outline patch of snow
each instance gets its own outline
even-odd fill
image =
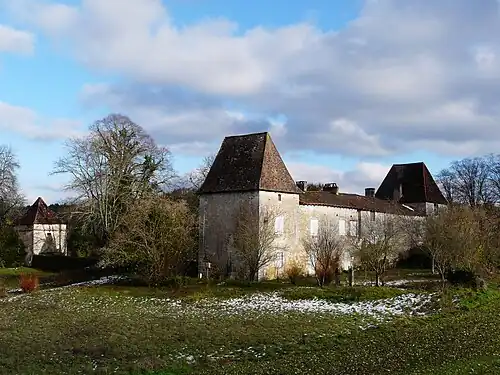
[[[245,297],[226,300],[203,300],[198,303],[201,306],[210,307],[216,309],[220,309],[223,314],[237,314],[250,311],[254,312],[279,313],[293,312],[304,313],[323,313],[343,315],[349,315],[353,314],[366,315],[374,317],[389,316],[395,316],[407,314],[412,315],[425,315],[424,309],[432,302],[434,295],[430,294],[417,294],[409,293],[392,298],[372,301],[364,301],[352,303],[334,303],[319,299],[299,300],[291,301],[281,297],[278,293],[262,294],[259,293]]]

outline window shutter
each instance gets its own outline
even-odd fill
[[[284,217],[282,216],[278,216],[275,220],[275,233],[280,235],[284,233]]]
[[[355,237],[357,236],[358,232],[358,222],[355,220],[351,220],[350,223],[350,236]]]
[[[318,234],[318,220],[316,219],[311,219],[310,222],[310,232],[312,236],[317,236]]]
[[[344,219],[340,219],[339,222],[339,235],[346,235],[346,223]]]

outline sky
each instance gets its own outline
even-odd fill
[[[268,130],[295,180],[338,183],[341,191],[362,193],[365,187],[377,187],[393,163],[424,161],[434,175],[454,160],[498,151],[500,144],[500,9],[498,0],[283,0],[246,2],[225,0],[58,0],[0,0],[0,144],[10,145],[20,160],[20,185],[30,202],[41,196],[50,204],[68,197],[63,188],[69,177],[51,175],[55,161],[65,154],[65,139],[85,135],[89,124],[111,113],[121,113],[143,127],[159,144],[170,148],[175,166],[180,175],[194,169],[206,155],[216,152],[225,136]]]

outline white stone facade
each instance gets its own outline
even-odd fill
[[[31,252],[36,255],[53,252],[58,252],[67,256],[67,231],[66,224],[34,224],[29,226],[18,226],[15,228],[19,234],[25,246],[27,252]]]
[[[270,210],[275,213],[276,247],[280,249],[275,261],[260,272],[259,278],[273,278],[282,274],[288,262],[292,260],[300,262],[308,273],[313,273],[309,260],[303,246],[303,241],[322,225],[334,225],[340,236],[350,237],[357,236],[365,223],[370,220],[374,220],[382,215],[394,215],[386,213],[322,205],[307,205],[299,203],[299,194],[282,193],[265,191],[249,193],[221,193],[209,194],[200,196],[200,273],[206,271],[203,267],[203,258],[209,259],[212,264],[212,272],[224,270],[228,263],[234,262],[234,249],[231,245],[231,239],[235,229],[237,212],[244,202],[250,202],[254,207],[258,206],[261,213],[265,210]],[[341,268],[347,270],[351,265],[351,255],[348,249],[342,258]],[[227,273],[221,272],[227,276],[231,276],[231,271],[227,269]]]

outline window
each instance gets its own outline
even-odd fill
[[[281,202],[282,200],[282,195],[280,194],[278,194],[278,201]]]
[[[310,232],[312,236],[317,236],[318,234],[318,220],[316,219],[311,219],[310,222]]]
[[[279,252],[277,253],[276,262],[276,267],[281,269],[282,268],[284,267],[284,254],[283,252]]]
[[[346,235],[346,223],[344,219],[339,219],[339,235],[343,235],[342,236]]]
[[[349,230],[349,235],[352,237],[356,237],[358,233],[358,223],[356,220],[352,220],[350,221]]]
[[[375,211],[370,211],[370,219],[371,221],[375,221],[376,214]]]
[[[439,205],[436,203],[434,203],[434,213],[437,214],[439,210]]]
[[[275,220],[275,234],[280,235],[282,235],[284,232],[284,217],[282,216],[278,216]]]

